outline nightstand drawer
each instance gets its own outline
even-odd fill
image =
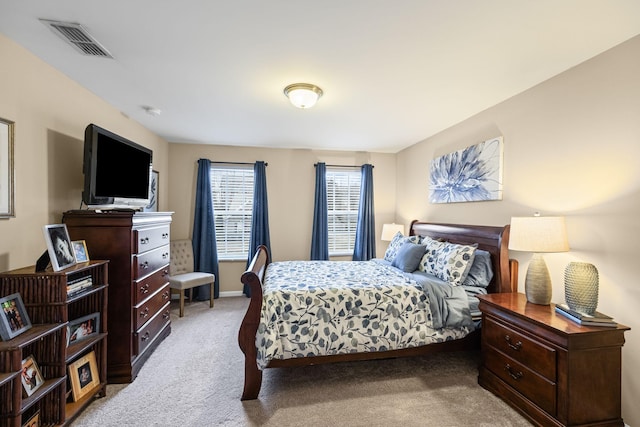
[[[482,327],[483,340],[485,344],[494,347],[515,360],[527,366],[532,370],[554,382],[556,381],[556,351],[552,348],[548,347],[537,341],[535,341],[507,326],[497,322],[485,315]]]
[[[488,348],[486,354],[484,365],[497,376],[512,387],[518,392],[526,397],[552,416],[556,414],[556,384],[539,375],[511,358],[492,348]]]

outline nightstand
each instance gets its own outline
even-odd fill
[[[621,416],[621,350],[624,343],[624,332],[631,329],[621,324],[616,328],[581,326],[562,316],[555,313],[555,303],[547,306],[528,303],[524,294],[516,293],[502,293],[479,296],[482,315],[482,362],[479,372],[478,383],[505,401],[536,425],[553,426],[624,426]]]

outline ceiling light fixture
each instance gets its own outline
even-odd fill
[[[311,108],[323,94],[323,92],[319,87],[312,84],[304,83],[295,83],[284,88],[284,93],[289,99],[292,104],[298,108],[304,109]]]

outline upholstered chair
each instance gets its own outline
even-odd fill
[[[175,240],[170,242],[170,285],[171,291],[178,291],[180,300],[179,316],[183,318],[184,312],[185,290],[189,289],[189,300],[191,301],[193,292],[192,288],[203,285],[210,284],[210,308],[214,307],[214,287],[215,275],[210,273],[200,272],[194,272],[194,257],[191,239],[185,239],[183,240]]]

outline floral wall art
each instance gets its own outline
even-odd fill
[[[429,198],[430,203],[447,203],[498,200],[502,199],[503,136],[500,136],[449,154],[431,160]]]

